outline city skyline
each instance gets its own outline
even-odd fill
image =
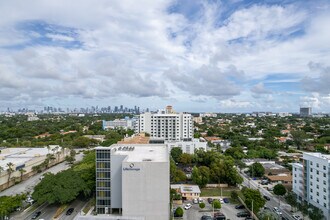
[[[330,4],[327,0],[305,1],[292,0],[258,1],[242,0],[220,1],[110,1],[97,1],[85,0],[75,4],[69,4],[64,1],[32,1],[28,3],[14,0],[0,2],[0,11],[3,18],[0,23],[0,110],[24,108],[41,109],[45,106],[63,106],[63,109],[69,108],[93,106],[139,106],[143,108],[158,109],[169,104],[173,105],[177,111],[198,112],[246,112],[261,111],[284,112],[298,112],[300,106],[311,106],[314,112],[330,112],[330,31],[328,27],[330,20]]]

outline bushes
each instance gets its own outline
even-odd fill
[[[199,207],[202,209],[206,208],[205,207],[205,203],[199,203]]]
[[[178,207],[175,211],[174,216],[177,217],[182,217],[184,212],[182,208],[180,207]]]
[[[219,200],[213,200],[212,205],[214,208],[215,209],[220,209],[221,208],[221,204]]]

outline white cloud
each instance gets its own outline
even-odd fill
[[[326,96],[328,92],[326,85],[328,79],[326,75],[319,72],[318,79],[305,67],[310,60],[330,67],[330,32],[327,27],[330,20],[328,9],[323,7],[324,13],[311,15],[308,8],[297,8],[294,3],[288,6],[259,4],[234,11],[221,25],[217,25],[223,4],[202,3],[203,10],[196,19],[191,20],[180,14],[168,13],[166,8],[174,2],[149,0],[141,1],[113,1],[101,0],[95,5],[95,1],[87,0],[69,4],[63,0],[49,1],[36,0],[26,4],[16,0],[0,2],[0,13],[3,17],[0,21],[0,35],[0,103],[8,104],[9,100],[23,100],[38,103],[47,98],[64,98],[69,97],[84,98],[99,98],[110,100],[117,96],[128,96],[140,103],[139,97],[154,97],[153,103],[163,103],[164,98],[179,102],[185,99],[195,102],[204,101],[205,105],[212,107],[214,103],[210,99],[221,100],[222,107],[231,108],[246,108],[263,107],[265,102],[273,106],[280,106],[285,99],[277,99],[278,93],[269,91],[262,82],[251,88],[248,85],[264,80],[268,75],[282,73],[291,75],[290,79],[298,81],[304,76],[311,82],[319,83],[317,88],[310,84],[303,83],[307,92],[317,92]],[[47,24],[55,24],[47,33],[38,33],[38,29],[32,30],[25,37],[16,25],[30,21],[41,21]],[[42,36],[67,43],[78,41],[82,44],[81,48],[72,48],[29,42]],[[72,28],[76,31],[75,36],[55,31],[56,26]],[[268,93],[263,97],[254,100],[256,93]],[[290,36],[297,30],[301,31],[300,36]],[[176,38],[169,34],[175,32]],[[16,46],[15,50],[6,48]],[[279,82],[286,79],[275,79]],[[330,109],[329,105],[321,106]]]

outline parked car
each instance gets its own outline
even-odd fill
[[[30,196],[28,197],[27,197],[25,201],[28,203],[33,204],[34,202],[33,198]]]
[[[39,211],[35,212],[32,216],[31,219],[36,219],[41,215],[41,211]]]
[[[266,185],[270,182],[267,180],[262,180],[261,183],[261,185]]]
[[[292,215],[292,217],[296,220],[302,220],[302,218],[298,215]]]
[[[185,205],[184,208],[186,210],[190,209],[190,208],[193,206],[189,203]]]
[[[75,208],[69,208],[66,213],[66,215],[71,215],[73,213],[74,209]]]
[[[226,216],[222,213],[221,212],[217,212],[215,213],[214,214],[214,220],[226,220]]]
[[[269,197],[265,195],[262,197],[268,201],[270,200],[270,197]]]
[[[201,198],[198,198],[198,203],[203,203],[205,201]]]
[[[225,201],[221,198],[219,198],[220,203],[223,204],[224,202]]]
[[[244,209],[246,207],[242,204],[238,205],[237,206],[236,204],[235,209]]]
[[[212,198],[208,198],[207,200],[210,205],[213,201],[213,199]]]
[[[225,198],[223,199],[224,203],[229,203],[229,201],[230,203],[229,198]]]
[[[198,204],[198,199],[196,198],[193,199],[193,204]]]
[[[238,217],[249,217],[250,215],[251,214],[247,211],[243,211],[238,213],[235,215]]]
[[[213,220],[212,216],[208,215],[203,215],[201,218],[201,220]]]

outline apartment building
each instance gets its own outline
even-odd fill
[[[205,141],[200,141],[200,139],[194,138],[190,141],[165,141],[165,145],[166,143],[170,152],[172,148],[177,147],[181,148],[183,153],[192,154],[194,154],[195,150],[200,150],[207,151],[207,142]]]
[[[304,201],[315,206],[322,210],[324,215],[327,220],[330,220],[330,155],[327,155],[319,153],[303,153],[303,164],[295,163],[293,165],[293,190],[297,195],[299,201]]]
[[[123,118],[125,119],[116,119],[111,121],[107,121],[103,120],[102,123],[103,130],[107,130],[111,129],[122,128],[127,130],[128,129],[134,129],[135,123],[137,119],[135,118],[131,118],[131,119],[128,117]]]
[[[109,147],[96,147],[96,208],[98,215],[106,214],[111,216],[113,214],[125,219],[162,220],[168,220],[170,215],[169,178],[169,153],[166,145],[162,144],[116,144]]]
[[[193,138],[193,115],[186,113],[175,113],[171,106],[167,106],[165,110],[160,110],[156,113],[147,112],[143,114],[140,114],[138,122],[135,128],[136,133],[145,132],[149,133],[152,138],[159,138],[167,140],[187,140]]]

